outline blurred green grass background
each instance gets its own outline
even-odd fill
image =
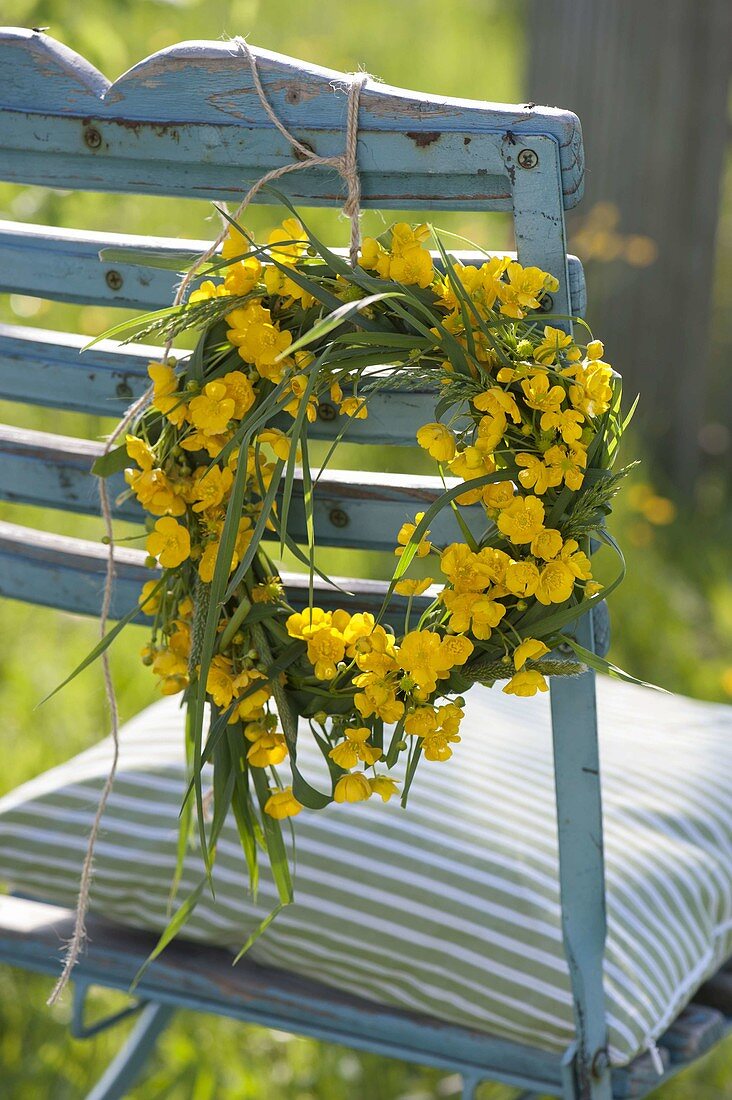
[[[254,44],[348,72],[362,66],[390,83],[436,93],[510,102],[525,99],[525,9],[491,0],[456,0],[449,5],[432,0],[370,0],[367,6],[343,0],[189,0],[90,0],[79,6],[60,0],[6,0],[2,16],[7,25],[49,26],[49,33],[82,54],[113,79],[149,53],[182,40],[246,33]],[[695,503],[685,502],[683,515],[668,497],[669,487],[646,466],[634,475],[615,516],[614,529],[628,553],[628,579],[611,600],[614,635],[611,657],[636,675],[698,698],[732,699],[732,581],[729,568],[730,525],[722,506],[726,487],[717,480],[703,483]],[[460,1095],[457,1078],[220,1019],[182,1012],[161,1042],[144,1080],[129,1094],[137,1100],[213,1100],[218,1098],[304,1100],[417,1100]],[[0,652],[0,743],[4,759],[0,793],[80,751],[108,730],[99,669],[90,669],[38,712],[36,704],[86,653],[97,636],[95,623],[5,600],[0,608],[4,644]],[[68,1035],[69,1004],[45,1008],[49,980],[4,968],[0,972],[0,1093],[15,1100],[74,1100],[84,1094],[116,1050],[128,1025],[89,1041],[75,1042]],[[205,203],[62,193],[0,185],[0,217],[21,221],[172,236],[211,237],[215,223]],[[94,307],[72,307],[13,295],[0,304],[1,320],[97,334],[120,315]],[[658,1100],[732,1100],[732,1048],[729,1041],[700,1064],[657,1092]],[[153,700],[153,683],[137,659],[144,633],[136,628],[127,631],[112,652],[122,717],[128,717]],[[98,437],[106,426],[93,418],[7,405],[0,407],[0,419],[24,426]],[[5,505],[1,518],[92,538],[102,535],[100,521]],[[439,217],[439,223],[494,248],[510,247],[510,226],[505,218],[464,214]],[[384,572],[384,559],[352,553],[347,561],[331,555],[327,566],[341,573]],[[335,213],[318,211],[310,218],[315,229],[342,244],[347,230]],[[377,448],[344,451],[344,464],[376,469],[384,455]],[[642,404],[624,457],[635,456],[643,426]],[[270,225],[279,213],[259,209],[249,220],[255,230]],[[486,1084],[484,1100],[510,1100],[513,1090]],[[99,1013],[119,1002],[116,996],[98,993],[93,1000]],[[365,215],[365,231],[380,231],[383,220],[374,212]],[[396,455],[392,468],[403,468],[403,455]]]

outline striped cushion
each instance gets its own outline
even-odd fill
[[[547,699],[521,700],[475,687],[469,694],[463,740],[450,763],[422,765],[406,814],[395,804],[368,803],[298,816],[296,903],[281,914],[252,949],[253,958],[371,998],[552,1050],[564,1049],[573,1033],[570,987],[561,942],[550,729]],[[662,1033],[700,984],[732,951],[732,710],[603,680],[599,682],[607,860],[609,935],[606,977],[612,1060],[623,1065]],[[168,884],[174,866],[178,811],[184,786],[181,712],[167,699],[146,710],[125,728],[119,775],[98,847],[92,909],[117,921],[157,930],[164,926]],[[0,802],[0,875],[22,892],[44,900],[73,905],[83,848],[111,751],[107,741],[29,783]],[[234,825],[228,824],[218,850],[216,904],[205,896],[183,934],[236,949],[276,899],[266,875],[256,909],[249,900]],[[323,761],[302,738],[303,770],[320,775]],[[183,888],[199,881],[199,867],[190,867]]]

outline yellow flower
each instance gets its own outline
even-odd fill
[[[277,249],[271,248],[271,256],[282,264],[293,265],[306,250],[308,245],[308,241],[302,223],[296,218],[292,217],[284,220],[279,227],[271,231],[268,238],[268,245],[281,245]]]
[[[471,640],[463,634],[448,634],[443,637],[442,644],[442,649],[445,659],[449,659],[451,663],[450,667],[460,666],[464,665],[474,651],[474,646]]]
[[[360,266],[366,270],[375,271],[383,280],[389,277],[390,255],[374,237],[365,237],[362,241],[359,262]]]
[[[541,570],[539,582],[535,595],[537,600],[544,605],[564,602],[571,596],[575,582],[575,575],[565,562],[558,560],[547,563]]]
[[[432,705],[424,705],[417,707],[408,714],[405,720],[404,729],[406,734],[412,736],[425,737],[430,735],[437,730],[438,724],[437,711]]]
[[[333,797],[336,803],[365,801],[371,797],[372,789],[367,777],[364,773],[352,773],[341,777],[335,785]]]
[[[508,279],[507,283],[502,280],[498,283],[497,290],[501,303],[501,312],[505,315],[519,319],[524,317],[528,310],[534,310],[540,308],[540,296],[544,291],[555,292],[559,285],[557,279],[536,267],[523,268],[518,262],[510,262],[506,272]]]
[[[229,267],[225,277],[225,291],[231,295],[244,296],[254,289],[261,277],[262,271],[262,265],[256,257],[247,257],[247,258]]]
[[[399,648],[398,655],[399,666],[410,675],[421,689],[431,692],[435,690],[437,679],[446,676],[452,666],[452,658],[450,652],[445,649],[439,636],[435,632],[427,630],[413,630],[406,634]]]
[[[150,362],[148,366],[148,373],[153,383],[154,391],[152,405],[166,417],[173,425],[179,425],[186,419],[187,409],[185,402],[176,393],[178,380],[172,367],[167,364]]]
[[[450,746],[450,742],[455,743],[460,742],[461,738],[456,735],[450,735],[443,730],[439,730],[433,734],[424,738],[422,745],[424,757],[430,761],[436,761],[443,762],[451,758],[453,754]]]
[[[193,484],[191,487],[190,496],[193,511],[200,513],[215,507],[223,501],[230,491],[233,481],[233,473],[229,467],[222,469],[216,465],[209,467],[199,467],[195,472]]]
[[[354,678],[354,684],[365,689],[354,696],[354,704],[363,718],[368,718],[374,715],[388,723],[396,722],[400,719],[404,711],[404,705],[402,701],[397,699],[395,685],[378,672],[364,672]]]
[[[523,380],[521,384],[527,406],[542,412],[558,412],[559,408],[564,400],[566,395],[563,387],[559,385],[550,386],[549,377],[544,373],[537,373]]]
[[[549,365],[554,363],[558,354],[573,345],[573,337],[562,330],[549,326],[544,326],[544,337],[534,350],[534,357],[538,362]]]
[[[288,384],[288,389],[293,395],[292,399],[284,406],[286,410],[294,419],[297,415],[301,404],[306,392],[308,379],[305,374],[298,374],[289,379]],[[308,401],[308,405],[306,411],[306,415],[309,422],[314,422],[317,417],[318,403],[314,395],[311,395]]]
[[[418,244],[411,244],[392,255],[389,267],[389,278],[404,285],[416,285],[426,289],[431,283],[434,276],[434,264],[429,251]]]
[[[302,612],[297,612],[290,615],[285,624],[288,633],[291,637],[305,639],[321,627],[330,625],[332,618],[332,614],[317,607],[307,608]]]
[[[550,561],[558,555],[562,549],[563,542],[561,534],[558,530],[550,528],[544,528],[532,539],[531,546],[531,553],[535,556],[540,558],[546,561]]]
[[[602,583],[595,581],[588,581],[584,590],[585,597],[590,598],[598,594],[605,587]]]
[[[506,610],[505,606],[494,600],[488,595],[473,592],[457,593],[445,588],[441,597],[450,614],[450,626],[455,632],[463,633],[471,630],[477,639],[486,640],[504,616]]]
[[[433,584],[433,578],[428,577],[421,579],[403,579],[395,584],[395,591],[397,594],[409,597],[415,597],[423,594]]]
[[[247,254],[251,249],[251,243],[241,230],[233,225],[229,225],[228,233],[223,242],[221,254],[223,259],[232,259]]]
[[[216,655],[213,659],[207,676],[206,691],[211,697],[215,705],[221,708],[226,708],[232,700],[234,693],[234,676],[231,662],[221,655]]]
[[[491,509],[500,510],[507,507],[513,502],[515,495],[514,487],[512,482],[507,481],[486,485],[482,491],[482,499],[487,509]]]
[[[147,538],[146,547],[148,554],[157,559],[163,568],[175,568],[188,558],[190,554],[190,536],[188,530],[169,515],[157,520],[154,529]]]
[[[494,578],[492,568],[493,562],[482,552],[474,553],[465,543],[452,543],[441,553],[441,569],[443,573],[451,582],[456,592],[477,592],[486,589]]]
[[[585,553],[579,549],[579,544],[575,539],[570,539],[565,542],[560,554],[561,560],[565,562],[578,579],[587,579],[591,577],[591,564],[589,559]]]
[[[350,396],[343,399],[339,407],[340,414],[356,419],[366,419],[368,416],[368,411],[365,399],[354,396]]]
[[[290,438],[283,432],[279,429],[269,427],[259,432],[257,436],[257,441],[261,444],[266,444],[270,446],[277,457],[283,461],[287,460],[289,456],[291,444]]]
[[[199,287],[191,293],[188,299],[189,304],[195,304],[196,302],[205,301],[219,297],[226,296],[229,292],[223,283],[215,283],[210,280],[206,280],[201,283]]]
[[[524,598],[534,594],[539,584],[539,571],[533,563],[528,561],[511,561],[506,569],[505,580],[505,586],[511,594]]]
[[[541,417],[540,424],[542,431],[554,430],[559,433],[564,442],[571,445],[577,442],[582,436],[582,426],[584,422],[584,416],[576,409],[561,410],[557,408],[544,412]]]
[[[535,695],[537,691],[544,692],[548,691],[548,685],[543,675],[536,670],[524,670],[516,672],[502,691],[507,694],[513,694],[520,697],[530,697]]]
[[[261,732],[261,725],[257,723],[249,723],[244,730],[246,738],[253,742],[247,752],[247,760],[253,767],[261,767],[276,766],[284,761],[288,754],[287,744],[284,736],[280,733],[267,731]]]
[[[584,479],[583,471],[587,461],[587,454],[583,449],[575,447],[571,449],[558,445],[549,449],[545,454],[544,458],[546,463],[554,472],[556,479],[553,483],[558,485],[563,481],[569,489],[576,491],[582,486]]]
[[[497,521],[498,529],[515,544],[530,543],[543,527],[545,512],[543,503],[535,496],[517,497],[508,507],[500,511]]]
[[[457,454],[450,464],[450,471],[464,480],[468,480],[486,474],[495,472],[495,464],[490,456],[481,448],[473,445],[465,448]],[[480,496],[481,489],[478,489],[476,499]],[[462,497],[458,498],[462,503]]]
[[[153,596],[152,594],[159,585],[159,581],[155,580],[151,580],[144,584],[139,597],[138,602],[145,615],[151,617],[155,615],[159,608],[162,596],[162,591],[160,590]]]
[[[404,523],[400,529],[397,536],[398,545],[394,552],[398,556],[402,555],[407,544],[414,534],[418,525],[424,517],[424,512],[420,512],[415,515],[415,519],[414,523]],[[416,548],[415,552],[417,557],[422,558],[426,556],[431,552],[432,546],[428,539],[429,529],[422,536]]]
[[[359,760],[368,765],[374,765],[383,755],[381,750],[367,743],[372,731],[366,727],[346,727],[344,731],[345,740],[330,750],[328,755],[337,765],[345,770],[355,767]]]
[[[189,418],[195,427],[206,436],[213,436],[223,433],[234,414],[235,405],[233,400],[228,396],[226,386],[221,381],[214,381],[206,384],[202,394],[192,400],[189,407]]]
[[[555,467],[549,467],[537,456],[525,452],[521,452],[516,455],[516,462],[518,466],[523,467],[518,474],[518,480],[525,489],[532,489],[537,495],[542,495],[551,487],[558,485],[561,481],[561,472]]]
[[[607,364],[594,360],[576,368],[567,368],[573,370],[575,381],[569,388],[569,395],[572,405],[586,416],[595,417],[602,415],[608,408],[612,399],[612,389],[609,382],[612,377],[612,368]]]
[[[155,456],[150,446],[143,440],[128,433],[125,440],[127,455],[144,471],[150,471],[155,465]]]
[[[589,342],[586,349],[587,359],[591,361],[601,359],[604,353],[604,346],[602,342],[598,340],[594,340]]]
[[[537,639],[527,638],[517,647],[513,654],[514,666],[517,671],[522,669],[527,660],[536,660],[548,653],[549,649],[544,643]]]
[[[417,440],[420,446],[427,451],[432,458],[441,463],[449,462],[453,459],[456,450],[454,434],[444,425],[434,422],[422,426],[417,432]]]
[[[276,790],[271,793],[264,807],[264,811],[270,816],[276,819],[283,819],[297,815],[303,809],[303,805],[295,798],[292,791],[292,787],[289,786],[281,790]]]
[[[516,424],[521,423],[521,415],[515,400],[513,396],[499,387],[492,388],[474,397],[472,401],[475,408],[494,417],[503,416],[510,419]]]
[[[308,659],[313,666],[317,679],[328,680],[335,678],[337,671],[337,664],[344,659],[345,651],[345,641],[342,634],[332,626],[325,625],[311,633],[307,640],[307,653]]]
[[[381,797],[383,802],[388,802],[391,797],[398,793],[398,783],[393,779],[386,775],[378,775],[373,777],[369,777],[368,780],[372,793]]]
[[[370,634],[358,637],[348,645],[348,655],[354,657],[360,671],[374,673],[381,677],[385,677],[388,673],[397,667],[396,661],[395,640],[394,635],[388,634],[380,625],[373,628]],[[344,633],[347,643],[351,636],[347,629]]]
[[[502,441],[507,428],[507,420],[503,412],[495,415],[482,416],[478,424],[474,446],[487,455],[492,454],[499,446]]]
[[[219,380],[226,390],[226,397],[232,400],[234,404],[233,417],[240,420],[252,406],[255,400],[254,390],[247,376],[242,371],[230,371]]]

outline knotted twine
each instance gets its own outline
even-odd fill
[[[292,172],[312,167],[334,167],[345,181],[347,194],[342,210],[350,221],[350,239],[349,256],[351,266],[356,267],[360,248],[360,206],[361,190],[357,159],[358,121],[361,90],[370,78],[366,72],[348,74],[344,82],[347,87],[347,105],[344,152],[333,156],[320,156],[290,133],[269,102],[259,75],[256,57],[243,37],[235,37],[236,51],[248,61],[255,91],[268,118],[296,152],[298,159],[269,171],[251,185],[231,218],[237,223],[253,199],[264,186]],[[110,718],[113,753],[110,769],[104,784],[89,835],[80,881],[73,933],[66,950],[63,970],[47,1002],[54,1005],[63,992],[87,940],[86,922],[93,871],[94,853],[102,819],[113,787],[119,760],[119,714],[108,649],[101,656],[105,692]],[[108,550],[103,597],[99,623],[101,639],[105,638],[115,576],[115,547],[111,507],[106,479],[99,477],[100,507]],[[200,267],[213,258],[228,235],[230,223],[222,215],[222,229],[214,241],[198,256],[177,287],[173,302],[174,307],[182,303]],[[120,437],[148,405],[154,391],[152,384],[129,408],[106,440],[102,455],[107,455]],[[173,342],[172,335],[165,344],[161,360],[167,361]]]

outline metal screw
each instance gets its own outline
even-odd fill
[[[303,150],[304,149],[315,155],[315,150],[309,142],[305,141],[300,141],[300,146],[303,148],[293,147],[293,154],[296,160],[301,161],[306,161],[308,158],[306,154]]]
[[[569,655],[574,653],[572,646],[566,642],[561,642],[557,647],[558,651],[563,654]]]
[[[332,508],[329,514],[329,518],[332,525],[338,528],[343,528],[347,526],[349,522],[348,515],[340,508]]]
[[[83,139],[86,145],[91,149],[98,149],[102,144],[102,136],[99,130],[93,126],[89,126],[84,129]]]
[[[318,406],[318,418],[323,421],[329,422],[335,420],[337,416],[337,411],[334,405],[328,402],[321,402]]]
[[[591,1070],[593,1077],[600,1078],[606,1072],[610,1065],[608,1053],[605,1049],[599,1049],[595,1054],[592,1061]]]
[[[543,312],[549,312],[553,309],[554,303],[553,297],[549,294],[545,294],[541,302],[541,308]]]
[[[119,399],[131,400],[133,396],[133,391],[127,382],[123,381],[116,386],[116,394]]]
[[[119,290],[123,285],[123,276],[117,271],[113,269],[107,272],[105,276],[105,280],[109,288],[114,291]]]
[[[532,149],[524,148],[519,151],[517,158],[517,162],[519,166],[525,169],[532,169],[538,165],[538,155]]]

